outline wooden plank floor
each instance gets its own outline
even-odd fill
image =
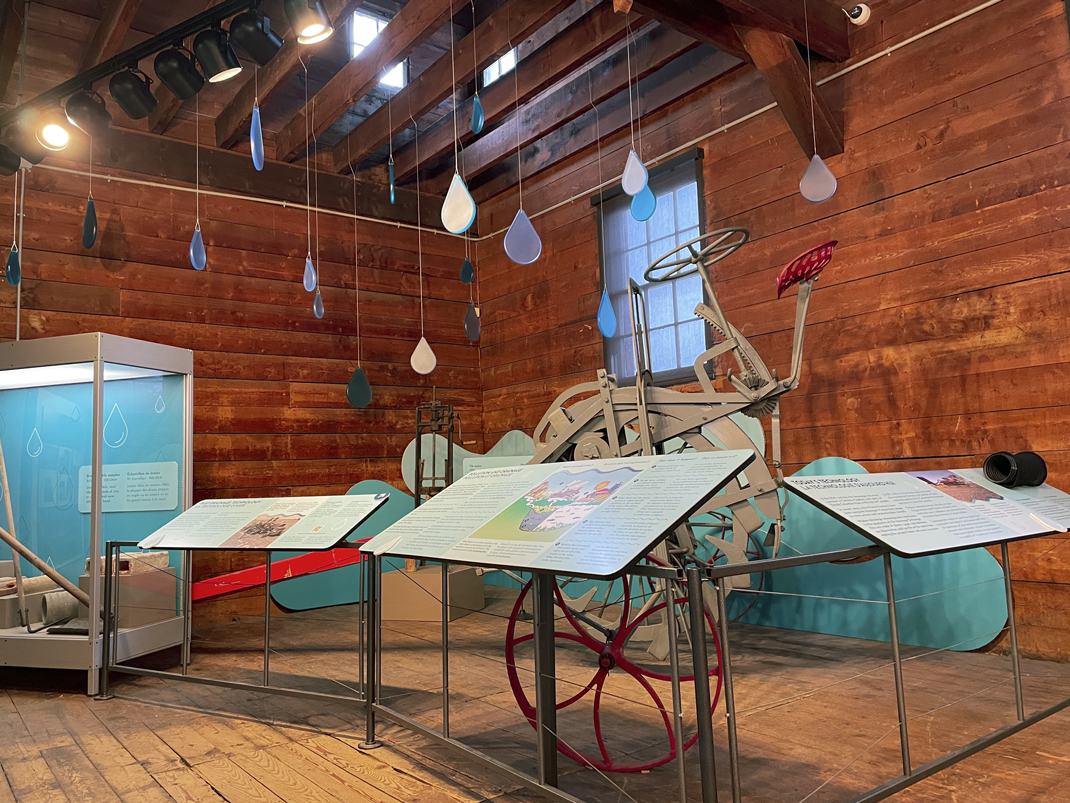
[[[342,801],[457,803],[534,801],[540,798],[470,760],[387,723],[380,728],[385,747],[360,752],[363,719],[360,707],[143,678],[120,679],[114,700],[96,701],[77,692],[84,676],[6,670],[0,674],[0,803],[51,801],[336,803]],[[761,803],[842,802],[899,772],[893,678],[885,644],[742,626],[733,631],[733,650],[745,799]],[[502,647],[513,592],[493,588],[488,611],[456,621],[451,628],[451,728],[454,736],[519,769],[534,770],[534,732],[519,711],[509,688]],[[915,766],[1013,719],[1014,707],[1008,660],[1000,655],[933,652],[908,648],[905,679]],[[1064,712],[890,799],[899,803],[1070,801],[1070,717]],[[272,681],[277,684],[341,693],[359,685],[354,608],[273,616]],[[439,623],[384,623],[384,695],[392,706],[435,728],[441,723]],[[639,684],[625,680],[604,688],[602,720],[609,752],[622,761],[664,754],[662,717]],[[197,673],[260,682],[262,621],[244,621],[197,630],[195,668]],[[673,764],[642,774],[601,775],[562,758],[562,788],[583,799],[608,803],[678,801]],[[1031,711],[1070,694],[1070,666],[1026,661],[1026,700]],[[596,756],[590,695],[561,712],[558,732],[571,746]],[[595,653],[561,648],[559,654],[559,698],[571,697],[592,678]],[[717,764],[723,801],[729,799],[723,718],[717,717]],[[697,748],[688,752],[689,799],[699,799]],[[524,685],[526,659],[521,645],[517,660]],[[694,712],[686,711],[685,726],[693,732]],[[667,685],[649,681],[668,700]]]

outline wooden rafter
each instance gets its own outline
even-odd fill
[[[710,0],[641,0],[633,4],[632,10],[656,20],[698,41],[713,46],[742,60],[749,61],[749,57],[723,6]]]
[[[333,159],[336,170],[343,172],[361,162],[411,123],[409,118],[418,119],[448,97],[454,86],[453,65],[456,64],[456,83],[463,83],[474,77],[477,64],[480,70],[512,45],[516,45],[571,4],[572,0],[510,0],[485,20],[469,35],[456,44],[452,58],[448,53],[418,76],[392,99],[392,126],[387,105],[382,106],[338,144],[333,150]]]
[[[617,94],[629,86],[629,76],[641,78],[660,69],[699,44],[689,36],[663,26],[658,26],[638,40],[630,70],[626,53],[622,50],[599,64],[591,67],[589,72],[542,98],[521,108],[519,112],[483,137],[472,143],[463,153],[464,172],[469,181],[516,152],[518,141],[524,147],[548,135],[591,109],[592,103],[596,105]],[[730,56],[732,64],[739,63]]]
[[[813,51],[839,63],[851,55],[848,40],[849,21],[842,8],[829,0],[808,0],[806,7],[808,22],[803,16],[804,5],[796,0],[719,0],[722,5],[739,15],[746,25],[781,34],[804,45],[808,38]]]
[[[90,68],[114,56],[123,50],[123,43],[127,33],[141,5],[141,0],[111,0],[105,4],[102,17],[83,58],[82,65],[83,70]]]
[[[0,0],[0,102],[4,99],[14,69],[14,65],[18,54],[23,27],[22,14],[23,4],[17,0]],[[18,3],[19,9],[14,8]]]
[[[298,44],[294,36],[288,36],[279,52],[265,67],[259,69],[255,79],[251,75],[234,96],[218,114],[215,121],[216,143],[219,148],[232,148],[249,128],[254,102],[258,99],[261,104],[267,104],[281,92],[301,69],[301,59],[314,55],[323,45],[306,46]],[[363,0],[326,0],[325,9],[337,28],[362,4]]]
[[[622,39],[627,31],[628,21],[621,15],[615,13],[611,4],[606,1],[594,8],[545,45],[524,58],[524,69],[518,72],[516,85],[511,81],[499,81],[479,93],[486,123],[490,127],[515,109],[517,103],[524,104],[558,80],[589,61]],[[449,152],[454,146],[454,129],[452,117],[446,117],[425,134],[421,134],[420,155],[422,162],[430,163]],[[417,169],[414,142],[395,152],[395,172],[399,181],[410,177]],[[471,97],[459,106],[457,113],[462,140],[472,139],[472,135],[467,123],[471,116],[472,102]],[[633,30],[643,23],[642,18],[630,20]]]
[[[806,155],[811,156],[815,151],[823,157],[844,153],[844,138],[842,129],[818,88],[811,83],[806,64],[793,41],[780,33],[738,24],[736,28],[755,66],[765,80],[788,124]]]
[[[313,102],[296,113],[280,130],[276,139],[276,160],[289,161],[304,153],[307,143],[327,129],[353,105],[375,87],[385,71],[404,59],[426,41],[458,11],[467,5],[470,0],[410,0],[364,50],[344,66],[316,95]],[[313,107],[315,103],[314,125],[308,125]]]

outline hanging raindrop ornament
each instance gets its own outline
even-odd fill
[[[313,304],[313,310],[314,314],[317,319],[322,319],[325,311],[320,291],[318,288],[315,293]]]
[[[346,390],[346,397],[349,403],[354,407],[359,409],[367,406],[372,401],[372,389],[363,369],[359,365],[354,371],[348,384]]]
[[[480,311],[471,300],[464,320],[464,328],[466,336],[470,341],[475,342],[479,340],[481,331],[480,322]]]
[[[16,243],[13,242],[6,264],[5,271],[7,281],[12,286],[17,287],[21,280],[21,262],[19,250]]]
[[[617,329],[617,319],[608,293],[608,289],[604,289],[597,314],[597,319],[599,330],[604,337],[609,338],[615,336]]]
[[[469,257],[466,256],[462,265],[460,273],[460,279],[465,285],[470,284],[474,281],[475,275],[474,267]]]
[[[455,172],[441,210],[441,217],[444,227],[453,234],[460,234],[466,232],[475,221],[477,209],[476,205],[461,175]]]
[[[189,251],[190,260],[192,265],[196,270],[201,271],[205,270],[206,266],[206,250],[201,232],[199,220],[195,223],[195,229],[191,241]]]
[[[310,254],[309,252],[304,266],[303,283],[304,289],[309,292],[316,290],[317,284],[317,274]]]
[[[393,156],[391,155],[388,163],[389,183],[390,204],[395,204],[396,189],[395,191],[395,168]]]
[[[250,129],[250,136],[251,154],[254,167],[257,171],[262,171],[264,166],[265,157],[260,113],[257,99],[254,104]]]
[[[535,262],[542,253],[542,243],[529,218],[524,210],[520,207],[504,238],[504,245],[507,255],[516,263],[526,265]]]
[[[644,222],[650,219],[655,213],[657,206],[656,198],[648,185],[633,197],[630,207],[632,217],[637,221]]]
[[[437,359],[426,338],[422,336],[411,356],[410,360],[410,364],[414,371],[419,374],[424,375],[430,374],[435,368],[437,364]]]
[[[622,188],[628,195],[633,197],[639,194],[647,186],[648,178],[648,171],[634,150],[630,150],[622,177]]]
[[[88,249],[92,248],[96,241],[98,230],[98,225],[93,196],[90,194],[87,201],[82,230],[82,243],[84,248]]]
[[[814,154],[799,184],[799,189],[804,198],[813,203],[819,203],[829,200],[837,190],[837,179],[818,154]]]
[[[471,130],[473,134],[478,135],[483,129],[485,122],[485,117],[483,107],[477,91],[474,96],[471,119]]]

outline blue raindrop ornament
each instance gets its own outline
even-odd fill
[[[317,275],[310,253],[306,258],[303,277],[303,286],[306,291],[311,292],[317,288]]]
[[[477,92],[474,97],[471,120],[471,127],[472,133],[478,135],[483,129],[485,121],[485,117],[481,101]]]
[[[630,207],[632,217],[637,221],[642,222],[649,220],[655,213],[657,205],[656,198],[648,185],[645,185],[641,191],[633,197]]]
[[[206,251],[198,220],[190,243],[189,254],[192,266],[199,271],[204,271],[207,262]]]
[[[465,284],[471,284],[475,277],[474,267],[469,257],[466,257],[462,265],[460,273],[460,280]]]
[[[314,297],[313,306],[313,310],[314,314],[317,319],[322,319],[325,311],[320,291],[321,290],[317,289]]]
[[[7,260],[5,272],[8,283],[13,286],[18,286],[21,280],[21,260],[19,250],[16,244],[13,244]]]
[[[82,231],[82,241],[83,247],[87,249],[92,248],[96,240],[98,230],[98,226],[94,200],[91,194],[87,202]]]
[[[453,234],[460,234],[466,232],[472,225],[475,220],[477,207],[462,177],[455,172],[441,210],[441,219],[444,227]]]
[[[473,302],[470,302],[464,321],[464,328],[466,336],[470,341],[475,342],[479,341],[481,331],[480,320],[480,312]]]
[[[602,335],[607,338],[613,337],[616,333],[617,327],[617,319],[607,289],[604,289],[597,314],[597,320],[599,329]]]
[[[504,241],[505,250],[510,259],[519,264],[527,265],[536,261],[541,254],[542,244],[540,239],[525,211],[521,207],[516,215],[505,236]]]
[[[250,135],[251,155],[254,166],[257,171],[262,171],[265,159],[261,121],[258,103],[254,102],[250,131]]]
[[[395,204],[395,167],[393,158],[391,154],[388,164],[389,186],[390,203]]]

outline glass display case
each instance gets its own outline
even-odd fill
[[[73,605],[27,558],[20,559],[0,540],[0,576],[21,571],[25,586],[22,601],[0,584],[0,665],[87,670],[89,694],[96,693],[101,659],[101,618],[88,613],[102,608],[102,557],[106,541],[140,541],[190,506],[192,494],[192,351],[100,333],[0,343],[0,458],[6,471],[11,507],[0,503],[0,526],[88,596],[89,607]],[[121,610],[117,659],[124,660],[182,644],[187,556],[177,552],[132,557],[127,572],[139,575]],[[73,621],[52,624],[48,610],[49,599],[70,605]]]

